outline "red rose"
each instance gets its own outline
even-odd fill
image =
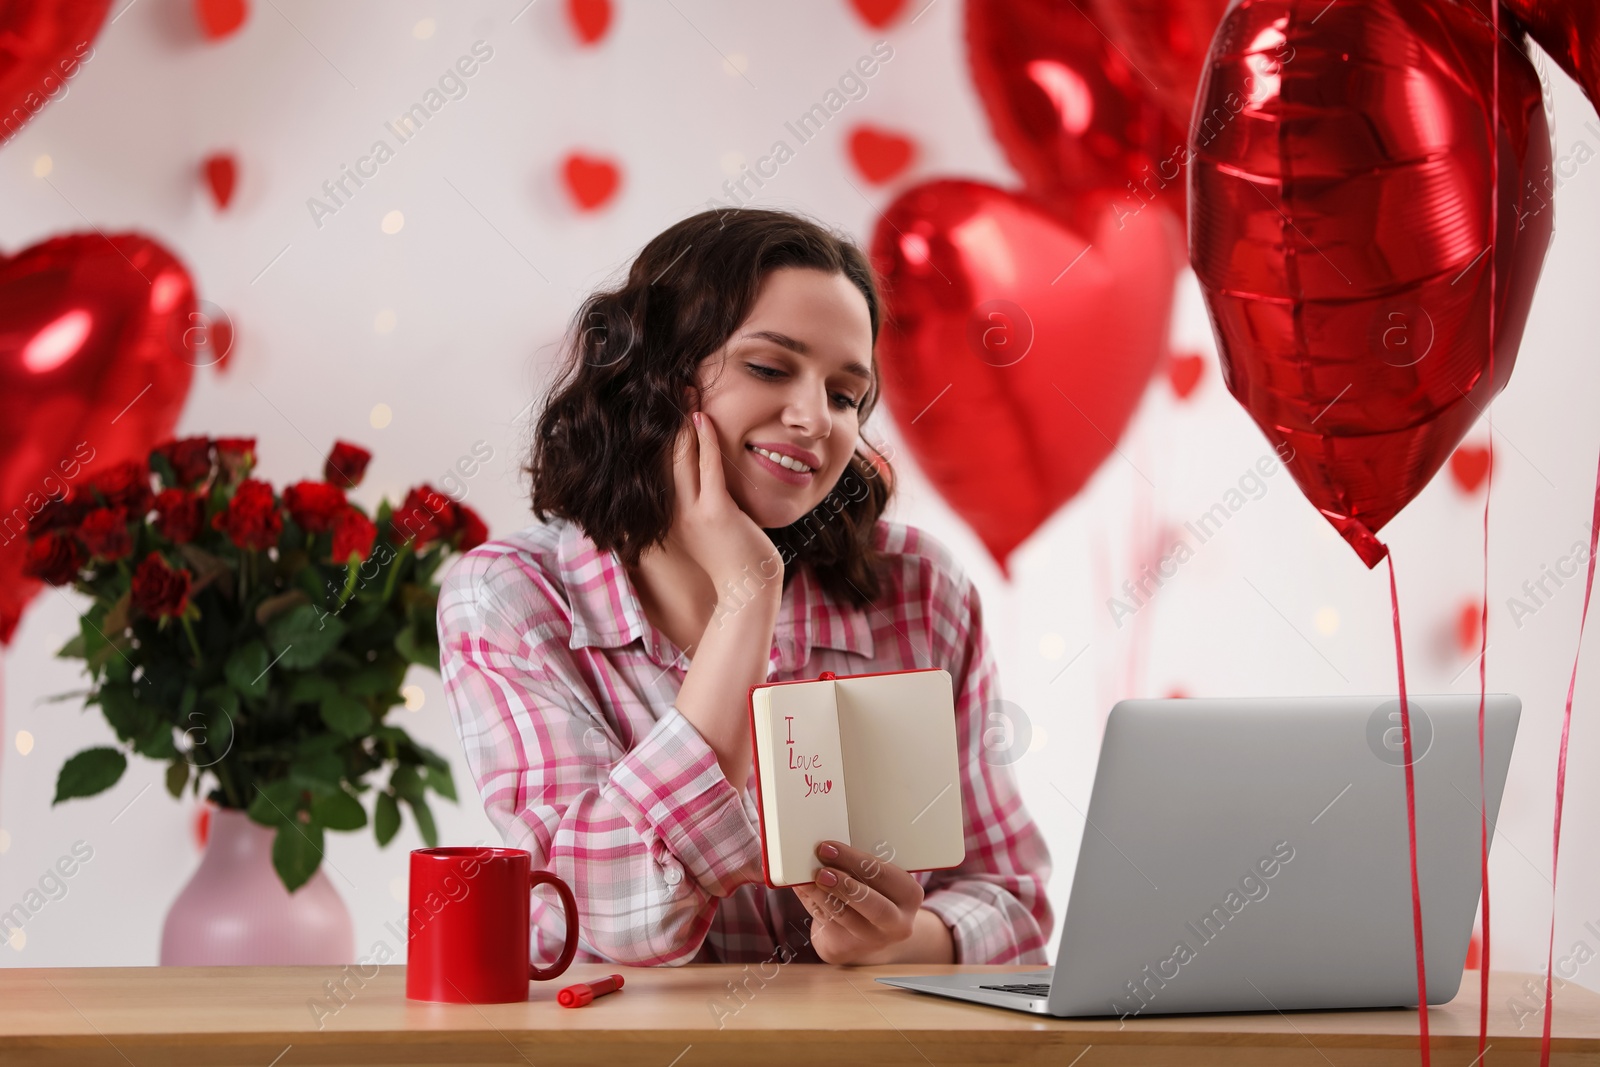
[[[157,516],[155,524],[160,533],[176,544],[192,542],[200,533],[205,511],[205,498],[201,495],[182,488],[168,488],[158,494],[154,505]]]
[[[250,549],[264,550],[275,545],[282,528],[282,517],[269,484],[261,480],[248,479],[240,484],[225,510],[218,512],[212,519],[213,527],[224,532],[237,547]]]
[[[347,565],[351,560],[351,555],[355,554],[358,562],[367,559],[371,552],[376,535],[376,525],[356,507],[348,506],[334,519],[332,545],[330,559],[334,564]]]
[[[138,566],[132,577],[131,597],[132,605],[152,618],[181,615],[187,605],[192,578],[187,570],[173,570],[157,552],[150,552]]]
[[[456,530],[458,523],[457,504],[427,484],[409,490],[403,505],[392,514],[393,539],[402,543],[411,542],[415,552],[421,552],[425,546],[436,538],[447,537]]]
[[[152,451],[166,459],[174,472],[177,486],[193,487],[206,481],[212,472],[211,441],[208,437],[198,436],[189,438],[170,440],[156,446]]]
[[[284,503],[296,523],[304,530],[314,533],[324,532],[331,528],[335,519],[347,505],[344,492],[335,486],[324,482],[302,481],[286,488],[283,497]]]
[[[361,481],[367,466],[372,457],[371,453],[355,445],[337,440],[325,463],[324,476],[326,481],[344,489],[355,488]]]
[[[50,498],[46,502],[30,526],[30,536],[36,536],[50,530],[71,530],[78,526],[89,509],[89,505],[80,497],[69,495],[60,499]]]
[[[69,531],[59,530],[50,530],[35,538],[28,547],[28,553],[23,573],[52,585],[63,585],[71,583],[88,560],[83,548]]]
[[[133,549],[126,509],[119,507],[99,507],[89,512],[77,529],[77,536],[92,556],[108,561],[114,561],[129,555]]]
[[[153,502],[154,494],[150,487],[150,476],[147,463],[142,460],[130,460],[109,467],[92,477],[88,483],[89,490],[98,492],[108,507],[123,507],[134,521],[143,521]]]
[[[244,478],[254,466],[256,461],[256,438],[218,438],[214,441],[218,463],[227,472],[230,483]]]
[[[459,551],[465,552],[485,542],[488,538],[488,531],[486,525],[475,511],[463,504],[458,504],[460,539],[456,546]]]
[[[256,447],[256,438],[252,437],[246,438],[220,437],[215,439],[214,443],[219,455],[248,455],[253,459]]]

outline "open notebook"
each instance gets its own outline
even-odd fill
[[[766,883],[773,888],[812,883],[822,865],[813,851],[823,839],[841,840],[911,872],[957,867],[964,858],[964,827],[952,684],[949,672],[938,668],[841,676],[826,671],[815,680],[757,684],[750,688],[750,712]]]

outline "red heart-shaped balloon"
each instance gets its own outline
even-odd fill
[[[855,166],[866,180],[875,184],[883,184],[903,171],[912,162],[916,149],[915,141],[899,134],[869,126],[859,126],[849,136],[849,150]]]
[[[0,143],[7,141],[44,105],[63,93],[83,61],[93,54],[91,45],[103,22],[111,0],[22,0],[0,4]]]
[[[898,16],[906,0],[851,0],[851,4],[862,19],[869,24],[877,28],[884,28]]]
[[[1455,481],[1464,493],[1471,494],[1481,485],[1489,472],[1490,462],[1490,452],[1486,447],[1463,445],[1453,452],[1450,457],[1450,470]]]
[[[1015,547],[1078,492],[1112,450],[1163,355],[1177,269],[1183,257],[1176,220],[1156,210],[1123,220],[1102,196],[1094,231],[1077,233],[1044,205],[1026,196],[968,181],[942,180],[914,187],[885,210],[873,237],[872,256],[882,278],[889,310],[879,347],[885,400],[920,467],[956,511],[973,527],[1003,571]]]
[[[1592,105],[1600,110],[1600,4],[1592,0],[1502,0],[1502,7],[1515,15],[1527,28],[1530,35],[1584,90]]]
[[[1196,90],[1215,29],[1228,5],[1228,0],[1102,0],[1093,7],[1118,50],[1138,72],[1146,91],[1180,130],[1189,128]]]
[[[1215,38],[1196,109],[1209,125],[1197,126],[1190,172],[1190,252],[1216,334],[1226,384],[1278,449],[1301,489],[1371,567],[1387,553],[1375,535],[1434,475],[1511,374],[1551,232],[1551,210],[1524,211],[1526,200],[1550,178],[1551,146],[1538,76],[1519,47],[1465,5],[1390,0],[1242,0],[1229,10]],[[1498,201],[1493,198],[1488,114],[1499,112]],[[1493,57],[1498,53],[1500,97],[1493,107]]]
[[[585,210],[593,210],[602,206],[613,197],[620,183],[620,169],[607,159],[574,153],[566,158],[563,165],[563,175],[569,191],[580,207]]]
[[[1070,217],[1077,208],[1079,192],[1115,190],[1124,212],[1137,212],[1147,203],[1159,201],[1182,216],[1184,192],[1181,169],[1185,136],[1144,91],[1148,83],[1128,63],[1079,4],[1047,0],[993,0],[965,5],[965,29],[970,73],[995,137],[1029,193]],[[1082,227],[1095,225],[1091,218],[1070,218]]]
[[[81,487],[86,473],[148,454],[149,449],[172,432],[191,383],[195,355],[184,348],[186,332],[197,310],[193,286],[185,267],[165,248],[144,236],[87,234],[53,238],[0,261],[0,515],[35,517],[48,499]],[[0,536],[0,643],[8,643],[28,601],[40,590],[40,583],[21,574],[29,538],[8,524]]]

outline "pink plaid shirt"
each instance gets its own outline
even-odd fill
[[[446,700],[488,815],[508,846],[530,851],[535,867],[553,871],[573,888],[580,910],[579,961],[647,965],[792,959],[819,962],[809,936],[811,916],[791,889],[770,889],[763,881],[753,774],[743,795],[726,779],[712,749],[674,705],[689,659],[646,619],[627,572],[614,552],[600,552],[574,523],[556,519],[480,545],[452,563],[443,579],[437,617]],[[864,611],[836,603],[822,591],[809,567],[800,567],[783,593],[771,652],[768,681],[942,666],[953,676],[967,852],[958,868],[917,874],[925,903],[952,931],[957,963],[1044,964],[1053,915],[1045,890],[1051,864],[1046,843],[1025,809],[1009,767],[983,760],[984,709],[1000,695],[978,594],[945,546],[913,527],[880,520],[873,536],[890,564],[880,601]],[[559,897],[539,886],[531,911],[534,958],[553,959],[566,927]]]

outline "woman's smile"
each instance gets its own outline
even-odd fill
[[[811,485],[816,477],[817,470],[790,456],[752,444],[746,444],[746,449],[754,458],[757,465],[777,479],[792,486],[805,487]]]

